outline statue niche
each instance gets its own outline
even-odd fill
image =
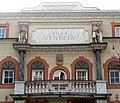
[[[23,44],[27,42],[27,31],[28,33],[26,25],[22,24],[19,31],[18,43],[22,43]]]

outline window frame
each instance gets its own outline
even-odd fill
[[[32,81],[40,80],[43,80],[44,78],[44,70],[38,69],[32,69]],[[42,71],[42,79],[39,79],[36,75],[36,80],[34,78],[35,75],[33,75],[33,71],[35,74],[36,71],[40,71],[38,72]]]
[[[10,24],[8,23],[4,24],[0,24],[0,28],[5,28],[6,33],[5,31],[5,37],[3,38],[8,38],[9,34],[9,28]],[[0,36],[0,38],[1,38],[1,37]]]
[[[115,38],[116,37],[120,37],[120,30],[119,32],[119,36],[117,34],[117,30],[116,29],[119,28],[120,29],[120,27],[115,27]]]
[[[33,72],[33,71],[37,71],[36,70],[44,72],[43,73],[42,81],[43,80],[45,79],[45,66],[43,62],[39,61],[35,61],[31,64],[30,69],[31,67],[31,81],[37,81],[33,79],[33,75],[34,77]]]
[[[16,66],[14,62],[9,60],[7,60],[3,62],[1,67],[2,69],[2,75],[1,84],[8,85],[10,85],[14,84],[15,80],[15,72]],[[13,71],[13,83],[4,83],[4,79],[5,75],[4,77],[5,73],[4,72],[6,71]],[[10,64],[8,63],[12,63],[12,65]],[[12,66],[14,67],[9,67]],[[4,66],[6,67],[3,67]]]
[[[115,32],[116,32],[115,28],[118,27],[120,27],[120,23],[118,22],[114,22],[114,20],[111,24],[112,28],[112,37],[117,37]]]
[[[12,69],[8,70],[7,69],[3,69],[2,72],[3,73],[2,78],[2,84],[8,84],[6,85],[10,84],[14,84],[15,79],[14,81],[14,74],[15,76],[14,72],[16,72]],[[13,71],[13,75],[12,79],[13,77],[13,82],[11,83],[6,83],[4,82],[5,76],[5,72],[8,71]],[[8,79],[10,79],[10,76],[8,76]]]
[[[78,61],[75,65],[75,71],[76,69],[75,75],[75,79],[78,80],[79,80],[78,77],[78,71],[85,71],[86,72],[86,76],[85,80],[88,80],[89,78],[88,79],[89,75],[88,77],[89,74],[88,69],[89,71],[89,66],[87,62],[83,60]],[[84,77],[80,77],[81,79],[82,82],[82,78],[84,78]],[[84,80],[83,79],[83,81],[84,81]]]
[[[86,73],[85,81],[86,80],[88,80],[88,70],[86,69],[76,69],[76,80],[79,80],[80,80],[80,79],[78,79],[78,71],[85,71]],[[82,80],[81,78],[81,80],[81,82]],[[84,80],[83,79],[83,81],[84,81]]]
[[[120,79],[119,80],[119,83],[111,83],[111,74],[110,73],[113,72],[118,72],[119,74],[119,78],[120,78],[120,74],[120,70],[109,70],[109,82],[111,85],[119,85],[120,83]],[[117,77],[112,78],[115,79]]]
[[[0,27],[0,31],[5,30],[4,32],[4,34],[2,32],[0,32],[0,38],[6,38],[6,28],[5,27]],[[4,36],[3,35],[4,35]]]
[[[120,89],[120,85],[116,84],[110,84],[109,79],[109,70],[111,69],[112,70],[116,70],[118,68],[119,68],[120,71],[120,68],[118,66],[117,68],[115,69],[109,68],[110,64],[110,63],[115,61],[115,59],[116,58],[112,57],[105,61],[104,65],[103,63],[104,71],[104,80],[106,80],[106,85],[107,89],[116,89],[114,88],[119,89]]]
[[[62,70],[56,70],[53,75],[53,80],[66,80],[67,78],[67,74]],[[60,79],[62,78],[60,76],[61,72],[63,72],[65,77],[64,79]],[[55,76],[55,74],[58,72],[58,79],[55,79],[56,74]]]

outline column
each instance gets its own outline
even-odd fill
[[[96,60],[96,70],[97,80],[103,80],[102,75],[101,62],[101,50],[97,49],[95,50]]]
[[[107,93],[106,86],[106,82],[107,81],[103,80],[102,75],[101,60],[101,49],[97,49],[95,50],[96,60],[96,76],[97,74],[96,83],[96,94],[106,94]],[[98,101],[98,103],[101,103],[101,101]],[[103,103],[104,103],[104,102],[103,101]]]
[[[24,92],[25,85],[24,76],[24,55],[25,51],[21,51],[23,50],[19,51],[19,61],[20,65],[19,72],[19,79],[20,80],[16,81],[15,82],[14,94],[24,94],[25,90]],[[17,100],[17,102],[18,102],[18,101]],[[21,101],[21,103],[22,103],[22,102]]]
[[[25,51],[19,51],[20,56],[19,59],[20,64],[19,77],[19,81],[24,81],[24,55]]]

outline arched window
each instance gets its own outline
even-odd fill
[[[66,73],[62,70],[58,70],[54,72],[53,77],[54,80],[65,80],[67,78]]]
[[[13,84],[14,82],[14,78],[15,64],[14,63],[10,61],[7,61],[3,63],[2,66],[2,84]]]
[[[33,62],[31,66],[32,74],[32,80],[43,80],[44,78],[44,69],[45,67],[43,63],[39,61],[34,61],[36,62]]]
[[[76,80],[88,80],[88,69],[89,67],[87,63],[83,61],[80,61],[75,64],[76,76]]]
[[[116,61],[111,61],[113,62],[110,62],[108,66],[109,72],[109,80],[110,84],[120,84],[120,67]]]

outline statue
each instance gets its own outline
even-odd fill
[[[25,25],[23,24],[20,29],[19,34],[18,43],[26,43],[27,39],[27,29]]]
[[[97,25],[96,23],[93,27],[93,37],[92,35],[93,42],[103,42],[102,39],[102,32],[103,32],[100,26],[101,25],[97,23]]]

